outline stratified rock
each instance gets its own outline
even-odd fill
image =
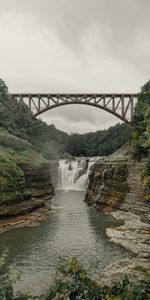
[[[119,282],[125,278],[126,275],[130,280],[131,281],[142,280],[147,280],[150,268],[150,261],[147,260],[142,258],[134,258],[132,259],[125,259],[120,261],[114,262],[114,263],[110,265],[101,272],[100,277],[99,279],[101,283],[108,285],[114,284],[115,282]]]
[[[93,205],[99,210],[105,212],[111,212],[112,208],[116,208],[120,206],[129,188],[128,187],[127,180],[128,170],[130,162],[128,157],[106,157],[101,159],[96,162],[91,169],[89,176],[89,184],[85,200],[89,205]]]
[[[113,156],[103,158],[97,161],[97,163],[93,165],[89,175],[89,184],[85,200],[89,205],[93,205],[95,207],[99,210],[105,212],[111,212],[113,208],[118,208],[123,211],[130,212],[134,214],[140,215],[143,221],[147,223],[150,221],[150,207],[149,203],[145,201],[144,196],[144,192],[145,188],[142,179],[142,172],[148,160],[144,159],[139,162],[132,160],[130,156],[112,155]]]
[[[89,179],[89,184],[86,199],[87,203],[94,206],[99,210],[106,212],[111,212],[116,219],[124,221],[124,225],[116,228],[108,228],[106,232],[112,242],[120,245],[136,254],[139,259],[142,258],[148,259],[150,256],[150,210],[149,203],[145,201],[144,195],[145,189],[142,179],[142,173],[148,160],[144,159],[139,162],[132,160],[130,156],[123,156],[117,154],[106,158],[101,159],[92,167]],[[124,173],[125,171],[125,176],[122,175],[121,168]]]
[[[42,163],[38,165],[31,164],[29,163],[19,164],[20,169],[23,171],[25,177],[25,181],[24,186],[22,189],[22,194],[28,196],[17,197],[11,201],[11,199],[3,205],[1,205],[0,210],[0,217],[3,218],[21,215],[29,213],[41,207],[43,207],[48,204],[50,199],[51,199],[54,194],[54,190],[53,186],[51,182],[50,169],[50,164],[51,163],[47,162],[46,163]]]

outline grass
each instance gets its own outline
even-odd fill
[[[41,154],[37,152],[31,144],[27,142],[8,133],[6,130],[0,129],[0,208],[2,212],[2,208],[7,211],[7,207],[4,207],[4,204],[8,204],[8,203],[16,201],[20,201],[27,197],[28,192],[25,188],[25,176],[23,171],[21,168],[21,164],[28,164],[34,166],[39,166],[43,164],[49,162],[44,158],[43,158]]]

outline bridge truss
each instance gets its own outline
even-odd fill
[[[133,117],[136,101],[137,103],[138,94],[24,94],[16,94],[18,93],[10,95],[12,101],[17,100],[21,108],[25,110],[31,117],[36,117],[45,112],[49,110],[63,105],[74,104],[81,104],[93,106],[104,110],[114,115],[126,123],[130,123]]]

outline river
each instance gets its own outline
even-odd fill
[[[113,262],[131,255],[128,251],[110,242],[106,234],[106,228],[121,224],[111,216],[100,213],[93,208],[88,206],[83,200],[85,195],[85,190],[70,190],[66,179],[67,190],[58,190],[53,201],[53,205],[52,214],[48,216],[46,220],[42,222],[40,226],[36,227],[20,229],[8,232],[0,236],[0,255],[6,248],[8,251],[8,257],[6,266],[15,278],[19,274],[20,279],[16,279],[15,285],[15,289],[35,294],[44,292],[52,281],[54,277],[61,257],[67,257],[76,256],[81,263],[90,270],[91,275],[96,274],[101,269]],[[81,175],[79,179],[72,167],[70,171],[76,176],[76,180],[81,184],[76,187],[82,186],[81,176],[85,180],[86,169]]]

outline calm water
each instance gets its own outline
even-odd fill
[[[100,269],[117,260],[130,255],[129,253],[120,247],[112,243],[110,243],[105,233],[107,227],[115,226],[120,223],[111,217],[97,212],[94,208],[88,207],[84,201],[84,192],[71,191],[67,192],[58,192],[53,202],[54,208],[53,213],[38,227],[21,229],[12,231],[0,236],[0,255],[6,247],[9,252],[7,266],[12,274],[16,273],[20,275],[20,279],[16,281],[15,286],[16,289],[36,294],[45,291],[54,277],[56,269],[61,257],[68,256],[77,256],[79,260],[88,268],[90,269],[91,274],[96,273]]]

